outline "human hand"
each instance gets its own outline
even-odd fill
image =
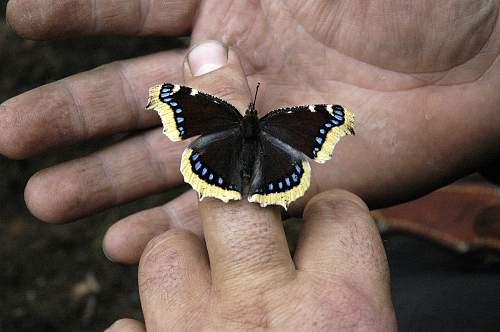
[[[206,199],[199,204],[205,239],[205,243],[192,233],[180,230],[170,230],[152,240],[143,253],[139,267],[139,287],[146,328],[151,331],[380,331],[396,331],[395,317],[390,297],[388,268],[383,246],[374,222],[365,204],[357,197],[345,191],[327,191],[311,199],[304,210],[305,220],[294,257],[291,259],[278,208],[262,208],[244,201],[225,203],[212,199]],[[127,319],[116,322],[108,331],[146,331],[142,323]]]
[[[260,111],[268,111],[279,106],[311,103],[332,102],[349,106],[357,118],[357,137],[339,144],[332,162],[313,170],[312,186],[304,199],[294,206],[297,212],[313,194],[334,187],[346,188],[358,194],[373,207],[408,199],[476,169],[490,153],[494,153],[500,132],[496,114],[499,101],[498,60],[499,28],[496,2],[421,1],[409,7],[405,1],[373,2],[368,7],[364,1],[246,1],[214,0],[113,2],[72,0],[57,3],[31,0],[10,0],[8,7],[8,22],[23,36],[40,39],[71,35],[106,34],[178,35],[191,30],[193,44],[208,37],[221,40],[234,47],[241,56],[246,76],[252,87],[256,81],[264,82],[257,106]],[[0,153],[12,158],[26,158],[41,152],[95,137],[149,127],[160,123],[155,114],[143,111],[149,85],[164,81],[181,81],[183,76],[180,69],[185,50],[160,53],[136,59],[119,62],[48,85],[14,98],[0,106]],[[166,141],[157,128],[143,133],[84,158],[57,165],[34,175],[26,189],[26,200],[31,211],[42,220],[60,222],[79,218],[109,207],[164,190],[182,182],[178,169],[182,145]],[[105,244],[116,261],[135,262],[148,239],[181,222],[200,231],[194,196],[186,195],[163,206],[142,212],[118,223]]]

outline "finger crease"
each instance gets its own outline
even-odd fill
[[[164,164],[160,161],[155,162],[156,158],[155,157],[154,150],[146,135],[142,135],[143,141],[147,155],[147,158],[152,168],[157,170],[156,171],[157,175],[161,180],[163,184],[167,184],[168,181],[167,170]]]
[[[132,101],[130,96],[134,95],[134,90],[125,72],[124,65],[122,61],[118,61],[116,64],[118,70],[117,71],[121,81],[122,90],[125,97],[126,102],[129,107],[128,107],[131,118],[135,125],[135,128],[139,128],[140,119],[140,115],[137,109],[138,104],[136,98],[132,97],[134,100]]]
[[[90,129],[87,122],[85,115],[81,106],[72,89],[67,80],[61,80],[60,83],[63,88],[71,100],[74,107],[74,114],[75,112],[80,125],[81,133],[81,139],[84,140],[88,139],[90,134]]]
[[[140,23],[138,24],[138,28],[136,32],[137,35],[144,33],[144,31],[146,23],[151,11],[151,0],[141,0],[140,3]]]
[[[169,228],[173,220],[177,220],[177,214],[175,210],[173,209],[169,209],[166,207],[170,204],[165,204],[160,207],[165,216],[166,221],[167,219],[168,225],[167,225]]]
[[[116,184],[114,180],[116,178],[111,175],[106,163],[103,158],[100,154],[96,154],[95,157],[98,161],[102,169],[105,178],[107,182],[108,184],[109,182],[110,191],[113,197],[112,205],[117,205],[120,201],[118,194],[120,192],[117,188]]]
[[[97,4],[97,0],[93,0],[92,2],[91,9],[91,13],[93,24],[92,29],[91,27],[91,32],[94,33],[94,34],[99,32],[100,30],[99,21],[97,13],[97,9],[98,5]]]

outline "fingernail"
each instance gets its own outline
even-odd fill
[[[208,40],[198,44],[191,49],[187,57],[189,67],[193,76],[199,76],[223,67],[227,62],[227,48],[220,42],[213,40]]]

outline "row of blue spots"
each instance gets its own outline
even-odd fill
[[[165,98],[169,96],[170,96],[171,92],[172,85],[170,84],[164,84],[162,87],[160,94],[160,98]],[[167,101],[162,99],[162,101],[166,102]]]
[[[222,177],[216,175],[206,166],[202,162],[198,153],[193,153],[190,158],[193,171],[196,174],[202,179],[207,182],[211,184],[217,185],[221,187],[230,189],[234,189],[234,186],[231,185],[225,186],[225,182]]]
[[[169,105],[175,113],[174,116],[180,136],[183,136],[185,133],[185,129],[180,124],[184,122],[183,111],[181,107],[178,104],[171,96],[171,90],[173,86],[174,85],[168,84],[164,84],[161,90],[160,97],[161,100]]]
[[[294,170],[291,175],[288,176],[281,180],[275,181],[267,184],[266,189],[266,193],[282,192],[290,189],[299,184],[300,180],[300,177],[303,172],[302,167],[298,164],[294,164]],[[257,189],[255,193],[264,193],[264,189]]]
[[[328,132],[334,127],[343,124],[344,120],[344,111],[342,107],[338,105],[332,105],[333,112],[332,117],[325,123],[323,127],[319,129],[319,135],[315,139],[315,144],[313,145],[312,152],[313,156],[316,158],[322,146],[326,139]]]

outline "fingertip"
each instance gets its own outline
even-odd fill
[[[108,229],[103,239],[103,254],[111,261],[126,264],[137,264],[147,244],[151,239],[168,230],[169,227],[167,219],[160,220],[157,214],[157,208],[137,213],[115,223]]]
[[[42,25],[38,24],[41,18],[41,9],[39,5],[35,6],[30,3],[30,1],[20,0],[11,0],[7,3],[6,14],[6,20],[9,26],[21,37],[28,39],[36,39],[41,35],[45,35]]]
[[[78,199],[68,202],[67,199],[76,197],[78,190],[78,184],[72,181],[63,181],[49,174],[47,170],[43,170],[34,174],[29,180],[25,188],[24,195],[25,201],[28,208],[33,215],[39,219],[46,222],[55,224],[67,221],[64,211],[60,208],[70,205],[69,210],[76,209],[80,203]]]
[[[226,45],[216,40],[204,40],[192,46],[186,55],[184,63],[187,64],[187,73],[189,77],[201,76],[223,67],[228,63],[228,49]]]

